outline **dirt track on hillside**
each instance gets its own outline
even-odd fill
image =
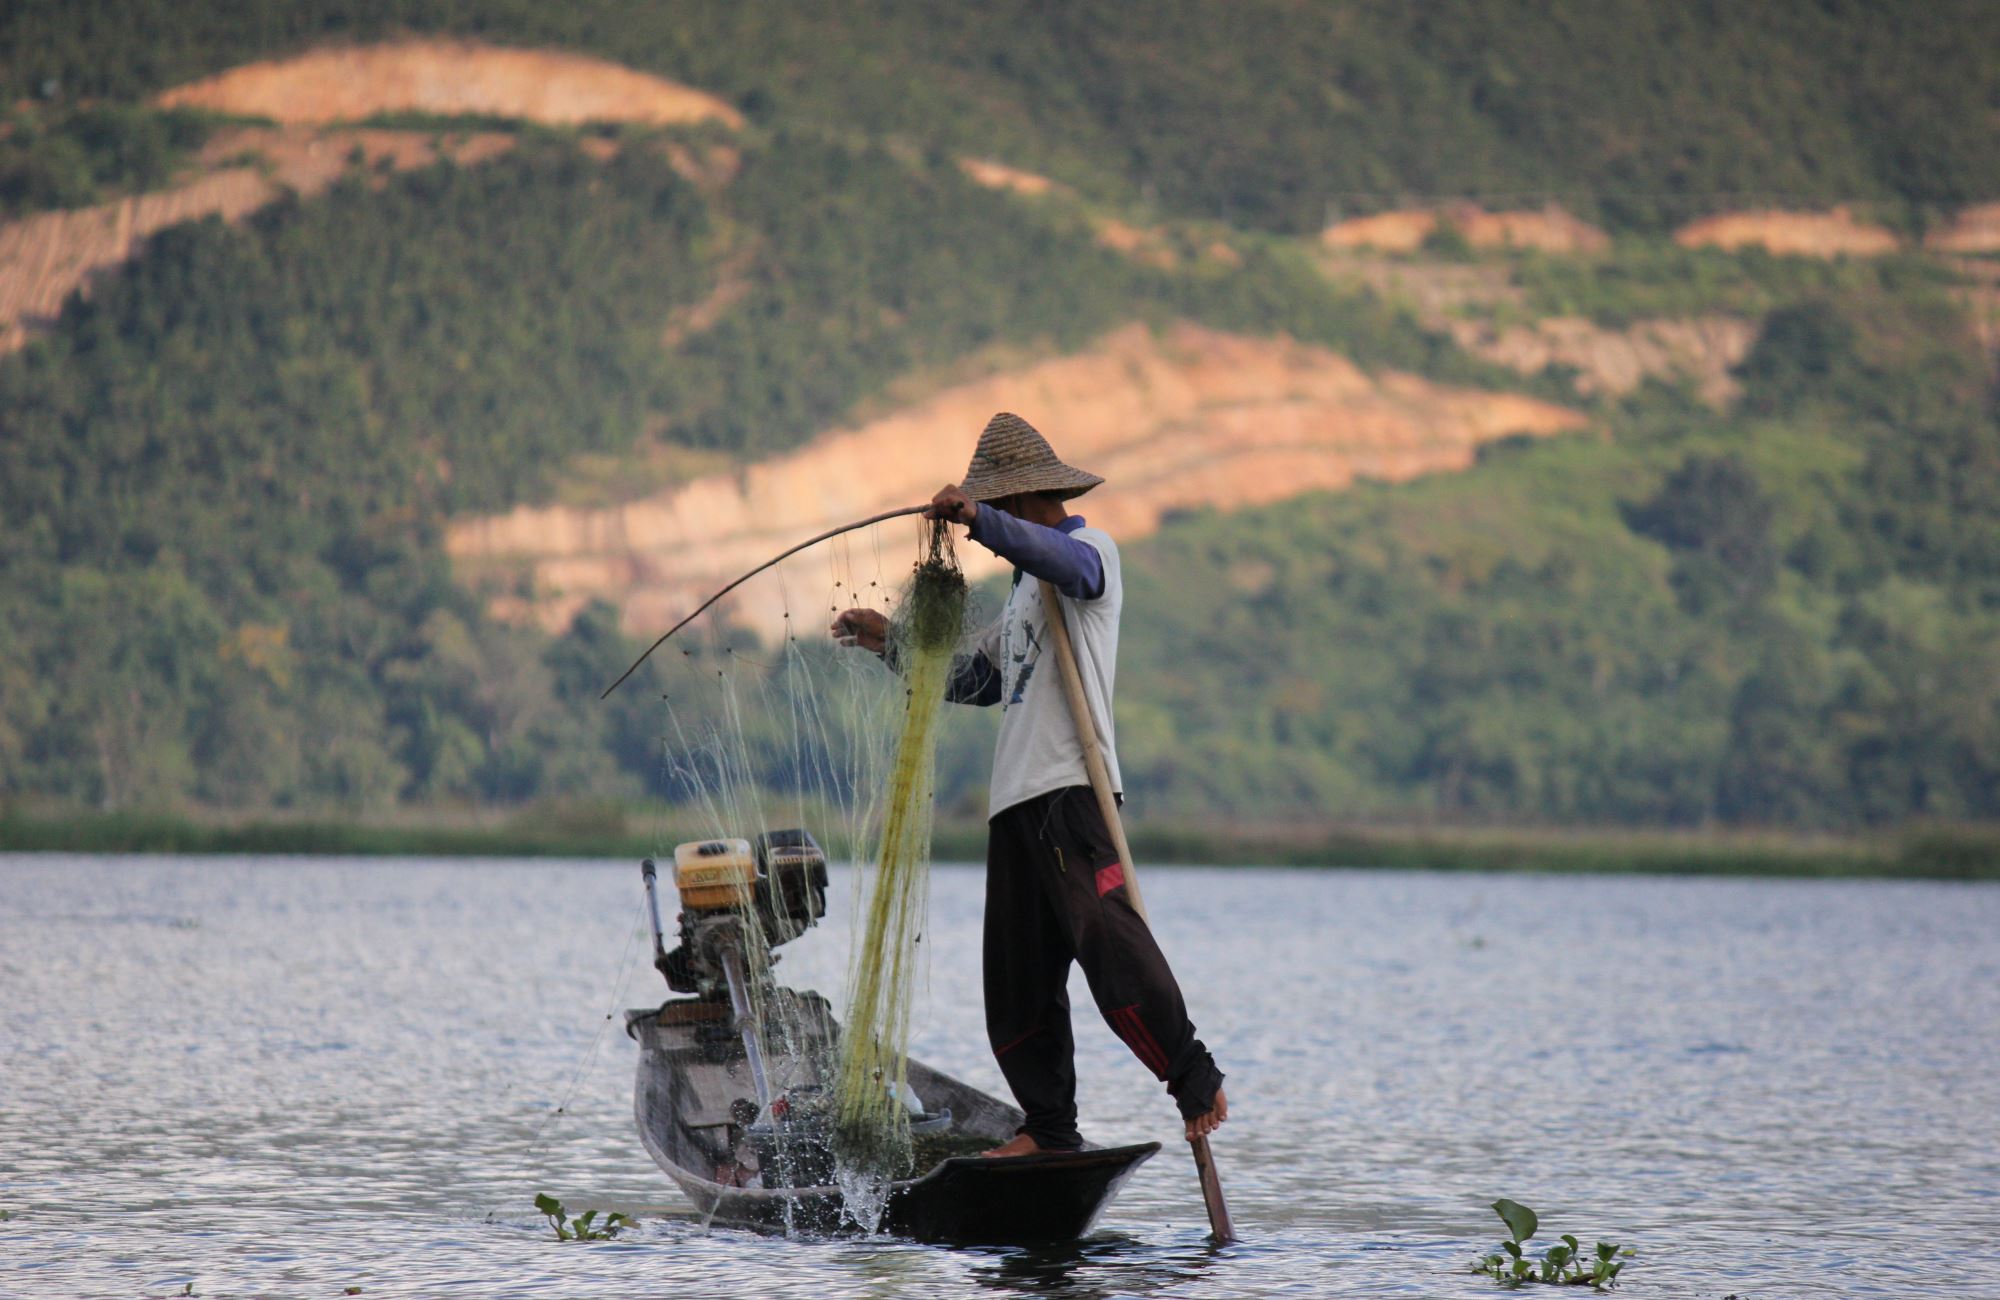
[[[288,191],[316,195],[356,167],[374,176],[379,165],[400,171],[427,165],[442,156],[469,166],[499,155],[514,145],[511,134],[472,133],[434,138],[424,133],[361,129],[324,131],[296,128],[231,128],[218,133],[203,150],[197,165],[206,170],[173,188],[81,209],[43,213],[0,225],[0,354],[21,347],[34,332],[52,324],[71,293],[88,289],[91,278],[136,256],[149,236],[166,227],[212,215],[237,221]]]

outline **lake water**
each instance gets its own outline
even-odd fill
[[[1161,868],[1146,876],[1146,895],[1201,1032],[1228,1071],[1234,1117],[1214,1145],[1243,1243],[1210,1249],[1195,1178],[1168,1099],[1075,991],[1085,1134],[1101,1142],[1166,1140],[1085,1243],[1056,1251],[950,1250],[879,1240],[793,1242],[700,1227],[640,1148],[629,1110],[634,1053],[621,1013],[666,995],[646,960],[638,871],[626,863],[32,857],[0,857],[0,1212],[0,1296],[329,1296],[854,1296],[1494,1296],[1496,1285],[1462,1270],[1501,1235],[1487,1203],[1506,1195],[1540,1210],[1546,1231],[1637,1246],[1619,1293],[1630,1297],[2000,1295],[2000,887]],[[1005,1093],[979,1028],[977,871],[938,869],[917,1054],[979,1086]],[[654,1206],[640,1230],[611,1243],[556,1243],[531,1205],[540,1190],[576,1205]],[[784,950],[782,977],[837,995],[846,946],[847,882],[837,879],[831,924]]]

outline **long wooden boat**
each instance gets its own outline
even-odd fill
[[[746,1119],[756,1113],[754,1079],[728,1002],[687,997],[627,1014],[627,1030],[640,1046],[634,1107],[640,1135],[648,1152],[709,1222],[770,1232],[816,1235],[854,1231],[841,1186],[827,1178],[786,1178],[752,1164],[773,1164],[773,1153],[746,1154]],[[1043,1244],[1072,1240],[1088,1232],[1135,1169],[1160,1150],[1157,1143],[993,1159],[969,1153],[1013,1138],[1022,1119],[1020,1110],[913,1058],[908,1061],[908,1084],[929,1117],[919,1125],[917,1175],[891,1184],[880,1230],[926,1242],[958,1244]],[[796,1002],[786,1020],[796,1037],[802,1024],[813,1041],[767,1043],[761,1065],[777,1078],[794,1077],[802,1060],[822,1058],[837,1028],[822,998],[779,988],[773,994]]]

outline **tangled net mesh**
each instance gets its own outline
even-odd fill
[[[843,568],[826,607],[890,597],[888,672],[870,656],[836,649],[829,640],[792,627],[788,596],[785,635],[774,645],[717,617],[671,659],[662,742],[664,777],[670,800],[655,831],[664,846],[677,838],[732,838],[783,825],[815,828],[832,860],[846,859],[855,871],[854,931],[846,962],[844,1024],[836,1041],[811,1003],[780,993],[770,975],[775,957],[747,909],[742,920],[753,1013],[762,1026],[772,1094],[817,1098],[811,1107],[825,1122],[798,1126],[798,1141],[816,1143],[822,1154],[797,1152],[801,1164],[831,1163],[849,1217],[866,1232],[879,1229],[893,1182],[915,1171],[907,1060],[927,912],[938,744],[946,686],[968,623],[978,615],[944,523],[926,523],[914,568],[893,594]]]
[[[918,949],[926,914],[933,821],[938,720],[966,618],[967,584],[956,559],[947,527],[941,521],[930,529],[927,555],[917,568],[890,630],[890,658],[903,677],[902,713],[881,801],[881,828],[871,873],[864,873],[859,926],[850,958],[847,1002],[833,1092],[833,1147],[837,1172],[850,1215],[865,1228],[877,1227],[890,1182],[911,1172],[912,1146],[907,1058]]]

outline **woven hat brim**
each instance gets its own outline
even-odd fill
[[[959,489],[976,502],[996,500],[1019,493],[1053,492],[1065,499],[1074,498],[1105,482],[1102,477],[1057,462],[1002,471],[976,471],[969,473]]]

